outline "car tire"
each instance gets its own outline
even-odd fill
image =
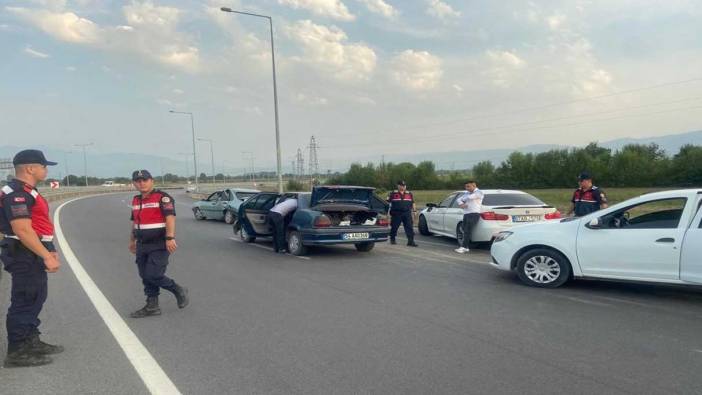
[[[239,231],[241,240],[247,243],[251,243],[255,241],[257,237],[248,234],[246,230],[244,225],[242,224]]]
[[[287,239],[288,249],[290,254],[298,256],[307,255],[307,247],[303,245],[301,233],[297,231],[291,231],[288,235],[288,241]]]
[[[428,236],[432,235],[432,234],[429,230],[428,225],[426,219],[424,215],[420,215],[418,222],[418,230],[421,235]]]
[[[226,210],[224,214],[224,222],[227,224],[234,224],[234,223],[236,220],[236,214],[230,210]]]
[[[207,217],[203,214],[199,208],[195,208],[194,210],[193,208],[193,213],[196,220],[205,220],[206,218]]]
[[[556,288],[562,285],[570,279],[572,269],[569,261],[564,255],[557,251],[549,249],[540,248],[527,251],[518,258],[516,268],[517,274],[521,281],[527,285],[535,287],[546,288]]]
[[[355,248],[360,252],[367,252],[371,251],[374,247],[375,246],[375,242],[362,242],[360,243],[355,243]]]

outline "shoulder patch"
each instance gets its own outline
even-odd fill
[[[169,203],[171,202],[171,198],[167,196],[163,196],[161,199],[162,202],[165,203]]]

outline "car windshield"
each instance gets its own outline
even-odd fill
[[[236,194],[235,194],[238,199],[243,201],[257,194],[256,192],[236,192]]]
[[[486,194],[482,204],[485,206],[546,206],[546,204],[537,198],[529,194],[507,193],[500,193],[498,194]]]

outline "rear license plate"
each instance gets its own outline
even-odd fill
[[[542,218],[541,217],[537,215],[514,215],[516,216],[512,216],[512,221],[515,222],[533,222],[538,221]]]
[[[369,237],[369,233],[367,232],[362,232],[358,233],[346,233],[341,236],[345,240],[355,240],[368,239]]]

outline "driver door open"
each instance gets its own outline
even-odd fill
[[[268,220],[268,213],[275,203],[278,197],[278,195],[274,193],[264,193],[258,195],[255,199],[247,202],[244,208],[244,213],[248,221],[256,234],[262,236],[267,236],[272,234],[272,230]]]

